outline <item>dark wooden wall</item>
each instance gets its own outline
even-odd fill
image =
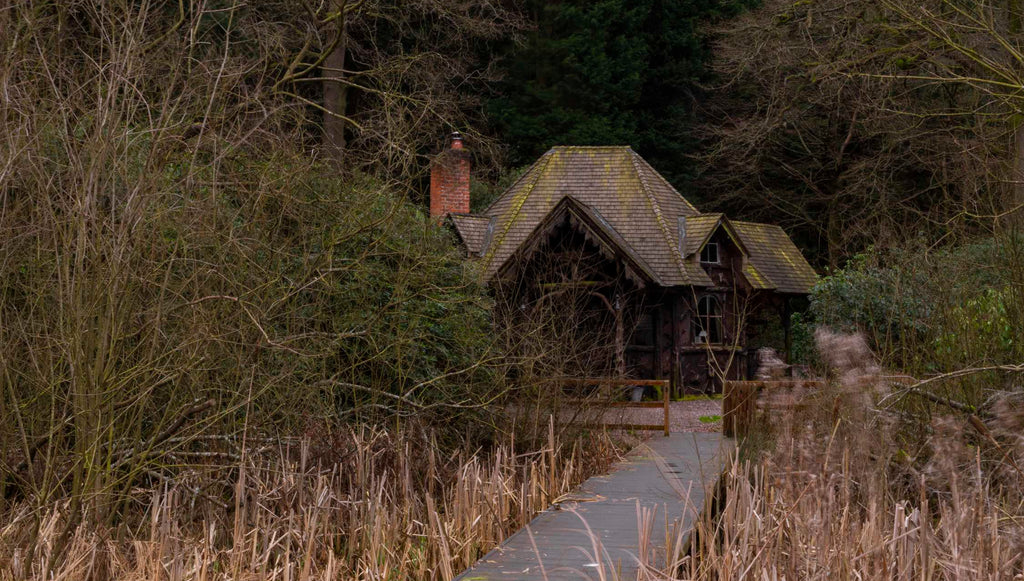
[[[722,391],[713,368],[725,371],[727,380],[745,379],[748,374],[747,332],[739,323],[757,309],[774,308],[771,293],[753,293],[741,275],[743,264],[741,251],[724,231],[720,230],[709,241],[719,244],[719,264],[702,264],[716,286],[709,288],[648,288],[644,300],[644,311],[627,351],[627,366],[634,377],[669,378],[675,369],[680,391],[691,392]],[[697,344],[694,332],[697,300],[706,295],[714,296],[721,306],[723,335],[721,342],[715,345]]]
[[[625,358],[627,376],[640,379],[670,379],[675,374],[677,393],[718,392],[722,389],[719,370],[724,370],[726,380],[746,379],[748,375],[747,331],[739,322],[745,314],[762,308],[777,311],[779,297],[773,293],[753,292],[742,275],[743,257],[740,249],[724,230],[718,229],[709,241],[718,244],[719,263],[702,265],[715,285],[708,288],[684,287],[660,287],[626,279],[622,262],[597,247],[566,221],[553,226],[538,249],[518,265],[512,277],[516,282],[505,288],[517,295],[510,304],[531,304],[544,293],[559,292],[560,285],[573,283],[570,279],[581,277],[590,291],[602,294],[608,301],[619,296],[623,301],[628,325]],[[719,343],[710,345],[695,343],[696,306],[701,297],[710,295],[716,298],[721,306],[723,332]],[[590,307],[598,314],[607,308],[596,298]],[[608,317],[594,317],[594,321],[608,321]],[[604,367],[610,370],[614,367],[610,360]]]

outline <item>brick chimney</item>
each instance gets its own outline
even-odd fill
[[[470,154],[463,146],[461,134],[457,132],[452,132],[450,148],[443,152],[433,161],[431,169],[430,196],[430,216],[437,218],[442,217],[450,213],[470,213]]]

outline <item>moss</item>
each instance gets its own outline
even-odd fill
[[[680,398],[677,398],[672,401],[680,401],[684,402],[691,401],[718,400],[724,399],[722,394],[687,394],[689,395],[684,395]]]

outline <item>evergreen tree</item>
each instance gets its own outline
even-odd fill
[[[511,145],[514,164],[528,163],[553,145],[632,145],[675,182],[689,176],[687,154],[693,152],[689,131],[696,87],[705,76],[707,41],[701,30],[702,22],[736,12],[751,0],[572,0],[558,2],[527,0],[527,9],[537,25],[522,45],[509,52],[505,78],[488,109],[502,139]]]

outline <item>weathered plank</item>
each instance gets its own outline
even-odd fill
[[[580,379],[564,378],[556,381],[571,382],[577,385],[605,384],[626,385],[653,385],[661,388],[661,396],[660,401],[633,402],[629,401],[609,401],[606,397],[594,398],[577,398],[564,400],[568,403],[585,404],[608,407],[626,407],[649,408],[654,407],[663,408],[664,412],[663,424],[604,423],[600,425],[609,429],[636,430],[661,430],[666,438],[670,433],[670,400],[671,384],[670,380],[633,380],[588,378]]]
[[[665,387],[669,386],[671,380],[665,379],[630,379],[608,378],[557,378],[550,380],[551,382],[566,385],[583,386],[592,385],[615,386],[642,386]]]
[[[741,437],[745,436],[754,418],[756,410],[756,403],[760,382],[742,381],[725,381],[723,388],[723,434],[728,437]]]
[[[598,579],[603,578],[636,579],[639,559],[654,566],[665,564],[665,526],[675,523],[680,531],[689,530],[704,505],[705,494],[717,480],[732,449],[732,442],[717,433],[675,433],[667,438],[654,438],[634,450],[607,475],[588,479],[578,490],[536,517],[528,526],[513,535],[457,578],[461,581],[483,581],[501,579],[531,580]],[[654,512],[650,521],[651,541],[645,555],[640,555],[640,516],[643,511]]]
[[[665,424],[650,424],[628,423],[587,423],[586,426],[600,429],[602,428],[611,430],[644,431],[666,431]]]

